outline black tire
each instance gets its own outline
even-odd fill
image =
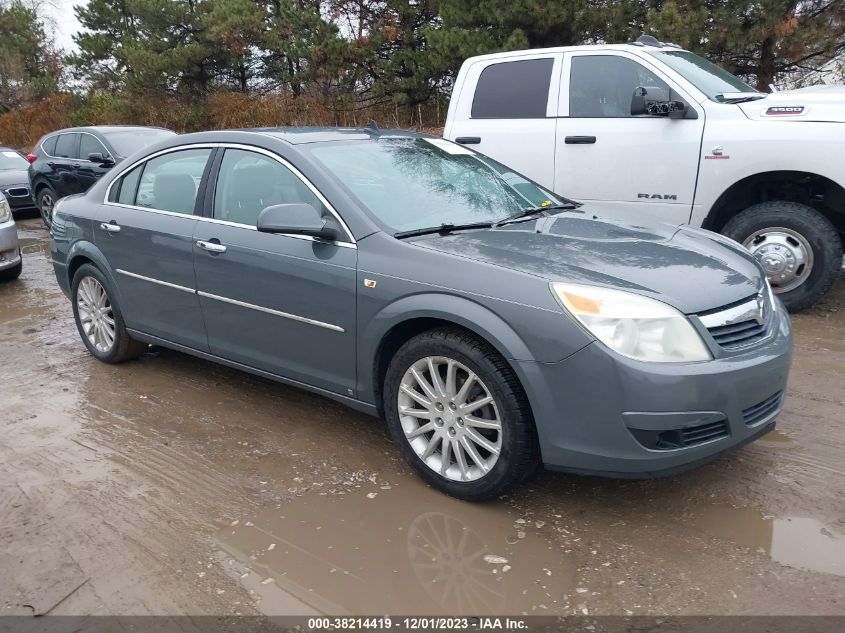
[[[116,294],[107,277],[96,267],[90,264],[83,264],[74,275],[71,287],[71,299],[74,317],[80,337],[90,353],[100,360],[107,363],[119,363],[136,358],[146,350],[148,346],[144,343],[132,339],[126,331],[125,324],[120,308],[115,298]],[[104,351],[97,348],[93,345],[85,331],[79,315],[79,286],[86,277],[92,277],[100,284],[105,291],[111,310],[112,318],[114,322],[114,340],[110,348]]]
[[[813,267],[807,279],[800,285],[785,292],[777,293],[789,311],[796,312],[804,309],[814,304],[828,292],[841,273],[843,251],[842,241],[838,232],[831,222],[821,213],[810,207],[799,203],[783,201],[772,201],[758,204],[748,208],[733,217],[724,227],[721,233],[743,244],[755,232],[769,228],[780,227],[789,229],[803,236],[812,249]]]
[[[523,481],[536,471],[539,460],[539,447],[534,423],[528,400],[517,378],[505,360],[488,344],[463,330],[447,327],[427,331],[407,341],[397,352],[391,361],[385,379],[384,390],[384,409],[391,435],[403,457],[427,483],[439,490],[462,500],[481,501],[498,497],[510,487]],[[430,356],[442,356],[457,361],[474,372],[486,386],[494,400],[501,419],[501,449],[497,461],[486,474],[472,481],[457,481],[443,476],[428,466],[414,450],[405,435],[399,413],[399,390],[404,375],[415,362]]]
[[[52,208],[58,199],[56,192],[50,186],[46,186],[38,190],[36,197],[36,205],[39,211],[42,221],[47,229],[51,228],[52,220],[51,214]],[[44,208],[46,204],[48,208]]]
[[[0,271],[0,281],[6,282],[7,281],[12,281],[16,279],[21,275],[22,271],[22,266],[23,262],[21,257],[21,261],[15,266],[11,268]]]

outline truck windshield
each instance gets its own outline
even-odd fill
[[[653,55],[665,63],[688,80],[712,100],[717,101],[726,101],[722,95],[734,93],[758,93],[761,97],[765,95],[754,89],[750,85],[709,61],[689,51],[673,50],[669,51],[661,50],[659,51],[648,51]]]

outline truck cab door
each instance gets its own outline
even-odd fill
[[[567,53],[564,60],[560,94],[559,117],[556,133],[554,191],[580,201],[590,202],[592,207],[611,211],[625,209],[670,222],[689,222],[695,194],[705,116],[704,110],[691,97],[680,90],[645,60],[626,52],[605,50]],[[689,109],[688,119],[654,115],[631,115],[631,100],[636,88],[649,86],[669,91],[671,98],[684,101]]]
[[[528,176],[548,188],[552,187],[554,176],[554,148],[560,72],[563,55],[559,53],[532,54],[528,53],[503,58],[479,59],[473,63],[464,75],[463,81],[455,90],[456,97],[451,104],[445,138],[468,146]]]

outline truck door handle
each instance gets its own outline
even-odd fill
[[[196,245],[200,248],[214,254],[220,254],[225,253],[227,249],[226,246],[216,242],[210,241],[197,240]]]
[[[100,228],[105,231],[109,233],[115,234],[120,232],[121,227],[114,222],[108,223],[104,222],[100,224]]]
[[[454,140],[459,144],[480,144],[482,138],[478,137],[458,137]]]
[[[596,143],[596,136],[565,136],[565,144],[592,144]]]

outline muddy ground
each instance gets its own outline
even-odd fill
[[[794,317],[796,352],[788,399],[776,431],[760,441],[695,471],[659,481],[618,481],[545,473],[497,503],[471,504],[455,501],[425,487],[398,458],[382,423],[324,399],[178,353],[156,349],[121,367],[99,363],[83,348],[47,257],[47,235],[36,219],[19,222],[25,258],[22,280],[0,287],[0,614],[428,614],[845,614],[845,278],[822,305]],[[487,555],[508,560],[491,564]]]

